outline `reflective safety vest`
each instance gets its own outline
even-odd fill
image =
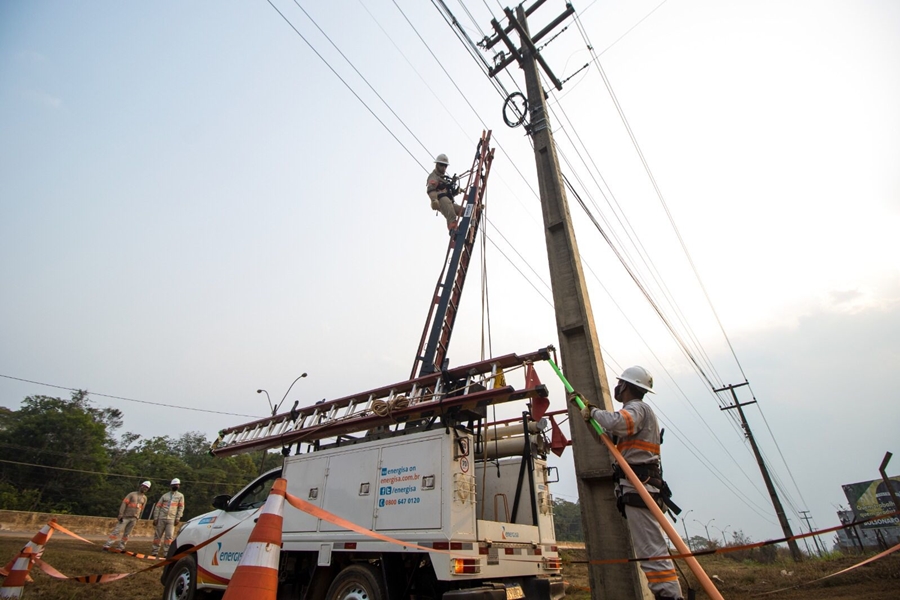
[[[180,520],[183,514],[185,501],[183,495],[178,491],[171,491],[164,494],[158,501],[154,507],[152,515],[153,520],[159,519],[166,520]]]
[[[143,509],[147,501],[147,497],[139,491],[135,491],[128,494],[123,500],[119,509],[118,518],[140,518]]]
[[[609,412],[596,409],[592,412],[593,418],[610,434],[618,438],[616,446],[628,463],[632,465],[643,465],[651,463],[658,463],[660,459],[660,436],[657,418],[650,406],[641,400],[629,400],[618,412]]]

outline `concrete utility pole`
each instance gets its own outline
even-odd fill
[[[805,510],[803,511],[799,511],[801,516],[807,524],[808,531],[811,533],[813,532],[810,522],[810,511]],[[823,553],[818,540],[816,536],[812,536],[818,555],[821,557]]]
[[[538,75],[538,62],[558,90],[562,86],[538,52],[534,44],[574,12],[570,4],[563,14],[531,38],[526,19],[544,0],[537,0],[527,11],[519,4],[515,14],[508,8],[504,9],[509,23],[505,28],[495,20],[491,21],[496,35],[487,42],[488,49],[502,40],[511,54],[491,70],[492,77],[516,59],[524,72],[530,121],[526,126],[533,142],[539,185],[562,364],[566,377],[581,396],[606,410],[613,410],[596,330],[555,147],[546,112],[545,95]],[[582,418],[577,408],[569,404],[574,459],[586,544],[592,560],[633,557],[632,541],[626,520],[622,518],[616,507],[615,486],[610,456],[604,445],[598,442],[587,427],[582,426]],[[589,565],[589,579],[592,598],[627,600],[652,597],[642,581],[638,563],[623,564]],[[517,48],[508,35],[515,29],[522,46]]]
[[[748,381],[740,384],[726,386],[715,390],[715,392],[730,390],[734,400],[734,405],[723,407],[719,410],[737,409],[745,432],[760,469],[778,519],[785,537],[792,538],[793,534],[781,503],[749,425],[741,406],[752,404],[757,401],[740,404],[734,388],[749,385]],[[790,538],[787,542],[794,562],[802,561],[802,554],[795,540]]]

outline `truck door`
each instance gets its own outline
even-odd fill
[[[239,563],[245,547],[258,517],[257,513],[264,505],[275,480],[281,476],[281,470],[268,473],[254,481],[231,499],[225,509],[216,514],[205,517],[215,519],[210,524],[209,537],[235,526],[229,533],[198,551],[198,579],[210,583],[226,584]]]

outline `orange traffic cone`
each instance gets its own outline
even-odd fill
[[[282,539],[283,509],[287,483],[285,479],[279,478],[274,483],[265,505],[251,534],[239,564],[227,587],[223,600],[276,600],[278,579],[278,570]]]
[[[44,546],[54,532],[49,522],[24,546],[16,558],[2,570],[8,573],[0,590],[0,599],[21,598],[26,581],[29,581],[29,573],[36,559],[43,553]],[[56,519],[51,519],[52,523]]]

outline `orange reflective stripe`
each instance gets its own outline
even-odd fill
[[[621,452],[627,449],[635,449],[644,450],[658,455],[660,452],[660,445],[638,440],[625,440],[616,445],[617,449]]]
[[[669,570],[659,571],[645,571],[645,575],[650,583],[660,583],[677,580],[677,575],[674,569]]]
[[[632,416],[625,410],[622,410],[618,412],[622,417],[625,423],[626,427],[626,435],[634,435],[634,421]]]

